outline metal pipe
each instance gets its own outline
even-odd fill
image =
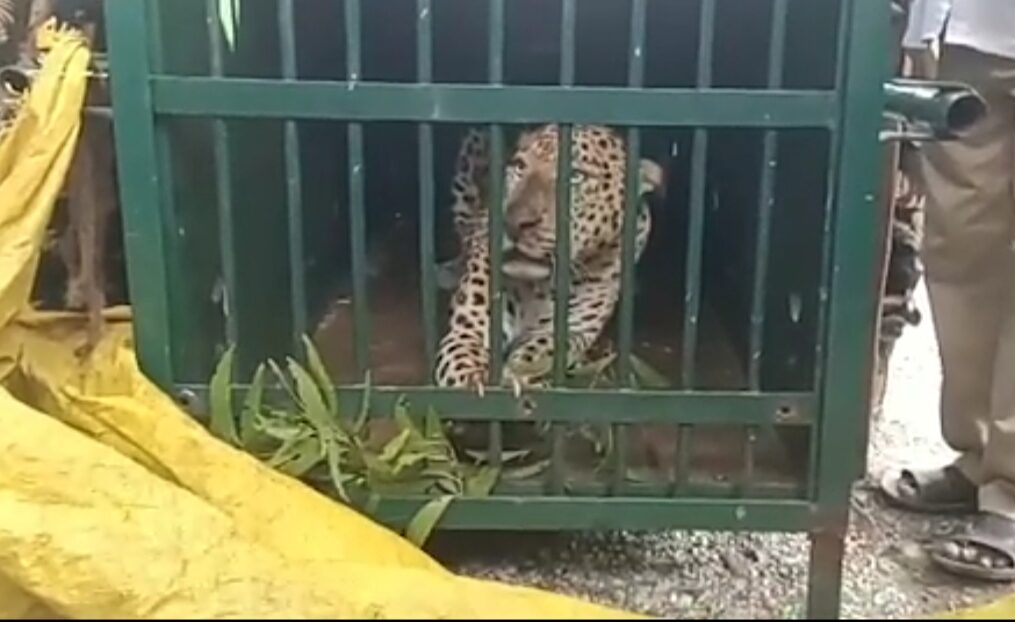
[[[928,132],[932,138],[947,138],[959,136],[979,122],[987,114],[987,103],[976,90],[966,84],[923,80],[897,79],[884,84],[886,102],[884,115]]]

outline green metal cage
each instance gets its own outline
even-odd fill
[[[615,386],[587,389],[557,387],[525,394],[534,420],[551,424],[551,468],[528,481],[503,483],[490,497],[454,503],[440,525],[445,529],[681,529],[802,531],[811,534],[810,614],[836,617],[851,485],[863,469],[886,218],[876,207],[883,153],[879,142],[889,57],[889,1],[869,0],[106,0],[106,22],[130,287],[141,366],[152,379],[200,414],[217,356],[235,344],[239,377],[246,378],[262,360],[300,353],[302,335],[312,335],[339,378],[339,398],[353,410],[370,382],[380,412],[404,395],[413,409],[487,425],[491,460],[500,461],[506,424],[518,421],[518,399],[493,386],[484,396],[431,386],[431,365],[444,322],[440,267],[451,243],[448,188],[457,141],[467,125],[490,128],[496,162],[503,163],[511,134],[531,124],[606,124],[623,130],[632,159],[647,153],[663,165],[669,181],[666,197],[653,207],[658,224],[642,263],[633,262],[634,208],[625,223],[624,272],[613,332],[621,366]],[[576,472],[565,466],[561,438],[578,423],[608,426],[624,449],[640,438],[668,448],[673,462],[653,477],[629,477],[635,456],[622,448],[606,476]],[[630,384],[631,353],[650,361],[669,382],[666,388],[642,389]],[[383,515],[394,524],[403,523],[425,499],[386,500]],[[491,239],[500,239],[503,223],[492,209]],[[494,362],[505,347],[493,330]],[[635,200],[635,175],[629,175],[629,202]],[[493,176],[494,205],[503,187]],[[494,250],[494,276],[503,258]],[[562,209],[557,224],[571,225]]]

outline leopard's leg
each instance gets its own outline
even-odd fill
[[[589,352],[599,339],[616,308],[621,288],[621,262],[620,243],[618,241],[595,258],[578,264],[573,272],[568,305],[568,349],[566,365],[569,370],[585,362]],[[522,386],[537,386],[545,383],[545,378],[552,371],[555,345],[554,334],[554,308],[552,291],[547,293],[544,285],[532,284],[524,292],[526,299],[523,305],[528,312],[525,321],[525,335],[512,351],[506,368]],[[651,213],[644,198],[636,221],[635,262],[639,262],[646,248],[652,225]]]
[[[584,362],[590,350],[602,333],[616,305],[618,289],[608,281],[584,280],[572,285],[570,298],[568,302],[568,339],[566,359],[566,369],[571,369]],[[539,298],[527,306],[531,313],[526,322],[527,329],[510,353],[505,370],[513,383],[525,387],[545,386],[553,369],[555,352],[554,319],[554,305],[551,299]]]
[[[455,229],[459,239],[459,254],[444,267],[456,283],[451,303],[450,325],[439,345],[435,363],[435,382],[441,387],[470,388],[483,395],[489,370],[489,244],[486,238],[487,218],[484,200],[486,177],[489,170],[488,144],[485,133],[471,129],[462,142],[458,153],[451,191],[453,202],[451,210]]]

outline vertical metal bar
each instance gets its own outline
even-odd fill
[[[745,437],[743,459],[744,463],[741,486],[741,491],[744,496],[750,495],[755,477],[756,454],[758,439],[758,426],[750,426],[747,430]]]
[[[503,338],[503,293],[502,276],[504,221],[503,200],[504,188],[504,139],[503,126],[494,123],[490,128],[490,156],[489,203],[487,207],[490,227],[489,248],[491,269],[489,298],[490,302],[489,332],[490,382],[499,386],[501,379],[504,349]],[[504,21],[504,0],[490,0],[489,24],[488,81],[495,85],[503,83]],[[490,437],[489,441],[490,461],[494,466],[501,465],[503,445],[502,422],[496,421],[490,424]]]
[[[614,495],[622,495],[625,490],[625,485],[627,480],[628,462],[628,436],[629,428],[627,424],[614,424],[610,426],[613,433],[614,461],[614,465],[613,480],[611,484],[611,493]]]
[[[691,425],[683,424],[678,426],[678,453],[675,462],[675,473],[674,478],[676,491],[679,491],[687,486],[690,480],[691,457],[694,428]]]
[[[618,342],[618,382],[621,387],[629,386],[631,381],[631,360],[633,336],[636,248],[636,227],[641,206],[639,193],[640,185],[640,129],[633,126],[628,129],[626,142],[627,154],[625,172],[625,204],[621,252],[622,280],[620,299],[620,332]],[[644,80],[644,60],[647,20],[647,0],[632,0],[631,6],[628,81],[629,87],[640,87]],[[627,476],[627,426],[613,426],[617,461],[612,494],[623,494]]]
[[[216,175],[220,253],[224,284],[224,310],[227,342],[232,345],[238,342],[238,328],[236,296],[237,271],[234,224],[232,210],[233,202],[231,166],[231,159],[228,127],[223,119],[214,119],[213,124],[213,147]],[[206,10],[210,49],[210,73],[213,78],[222,78],[225,73],[223,37],[220,28],[219,4],[214,0],[206,0]]]
[[[567,366],[569,336],[568,316],[570,297],[570,222],[572,161],[572,125],[564,124],[559,127],[556,210],[556,226],[555,315],[554,380],[559,385],[564,382]],[[565,87],[573,85],[575,68],[575,0],[563,0],[561,39],[561,53],[560,84]]]
[[[706,172],[708,152],[708,129],[696,127],[693,138],[689,229],[685,281],[683,338],[682,343],[682,385],[685,390],[693,389],[696,382],[696,360],[701,303],[701,276],[703,263],[706,189]],[[716,0],[702,0],[700,9],[698,59],[696,84],[699,89],[710,88],[712,81],[712,71]]]
[[[144,319],[135,324],[139,364],[151,380],[167,391],[172,390],[173,372],[170,288],[166,251],[170,246],[166,243],[167,233],[160,213],[169,207],[161,203],[163,186],[170,180],[159,179],[160,162],[167,154],[160,149],[155,130],[155,119],[149,81],[153,68],[150,45],[160,46],[159,32],[151,33],[151,3],[128,0],[106,1],[105,13],[111,70],[118,77],[111,83],[111,94],[116,113],[114,120],[120,197],[123,210],[125,244],[131,260],[127,265],[129,284],[137,317]]]
[[[306,297],[302,177],[299,134],[297,124],[290,119],[284,123],[284,147],[287,199],[290,286],[293,350],[296,355],[302,352],[302,339],[307,332],[307,304]],[[279,23],[282,75],[286,81],[298,80],[295,34],[294,0],[279,0]]]
[[[840,170],[835,189],[834,240],[831,269],[831,301],[827,330],[827,352],[821,392],[817,501],[817,529],[813,535],[808,600],[808,617],[819,619],[836,617],[839,612],[843,552],[852,483],[864,467],[862,445],[869,410],[879,294],[876,284],[879,252],[883,252],[876,195],[881,180],[882,148],[876,139],[882,124],[884,97],[882,83],[888,77],[889,5],[882,2],[849,1],[850,10],[847,67],[838,91],[842,100],[836,160]],[[878,68],[880,79],[870,76]]]
[[[760,391],[764,340],[766,288],[769,259],[775,176],[777,165],[777,133],[772,130],[765,130],[764,138],[759,203],[758,227],[755,246],[755,268],[752,295],[750,342],[749,385],[752,391]],[[781,86],[784,61],[785,37],[788,0],[774,0],[772,17],[767,86],[770,90]]]
[[[826,338],[831,275],[831,265],[834,237],[833,222],[835,210],[836,192],[839,170],[838,152],[842,134],[841,127],[837,126],[831,130],[830,139],[822,237],[823,242],[816,328],[815,367],[814,386],[820,388],[823,382],[825,367]],[[834,87],[842,93],[845,87],[850,18],[850,2],[843,0],[840,4]],[[812,425],[810,429],[810,455],[807,490],[810,499],[816,495],[819,442],[819,425]]]
[[[437,295],[436,272],[434,184],[433,131],[431,123],[422,123],[419,127],[419,138],[420,245],[422,318],[424,333],[425,354],[429,370],[433,366],[437,345]],[[432,0],[417,0],[417,79],[420,84],[429,84],[432,80]]]
[[[640,170],[640,129],[632,127],[627,132],[626,188],[622,243],[622,283],[620,300],[618,354],[619,383],[621,387],[630,385],[630,361],[632,350],[634,313],[636,224],[640,210],[639,192]],[[629,87],[639,87],[643,84],[646,28],[646,10],[647,0],[632,0],[628,79]]]
[[[571,177],[572,173],[572,125],[560,125],[557,175],[556,252],[555,317],[554,321],[555,335],[554,381],[559,386],[564,384],[567,369],[569,348],[570,264],[571,245],[570,240]],[[576,0],[563,0],[560,51],[561,55],[560,84],[565,87],[574,85],[575,64]],[[555,422],[552,429],[551,490],[553,494],[563,494],[565,486],[564,465],[564,425]]]
[[[348,164],[351,250],[352,255],[353,311],[355,334],[354,354],[358,377],[365,379],[369,364],[370,326],[367,275],[365,198],[364,181],[365,174],[364,167],[363,129],[361,123],[349,123],[348,128]],[[361,80],[361,13],[360,0],[346,0],[345,6],[347,81],[353,85]]]

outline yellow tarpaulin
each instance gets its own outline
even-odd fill
[[[630,618],[634,616],[544,592],[458,577],[394,533],[216,440],[145,379],[135,364],[129,310],[110,310],[107,334],[86,362],[73,354],[84,337],[83,319],[75,314],[35,313],[28,304],[45,232],[70,163],[79,129],[89,53],[83,40],[68,32],[50,32],[52,48],[18,117],[0,144],[0,407],[0,617],[137,618],[512,618]]]
[[[128,308],[108,311],[106,336],[85,362],[73,354],[84,339],[84,319],[75,314],[33,312],[28,305],[46,227],[69,166],[78,132],[89,54],[83,40],[67,32],[49,32],[51,50],[16,121],[0,142],[0,543],[0,618],[275,618],[632,619],[636,616],[540,591],[465,578],[450,573],[401,537],[213,438],[148,381],[136,367]],[[1011,598],[984,609],[952,614],[953,618],[1009,619],[1015,611]]]

